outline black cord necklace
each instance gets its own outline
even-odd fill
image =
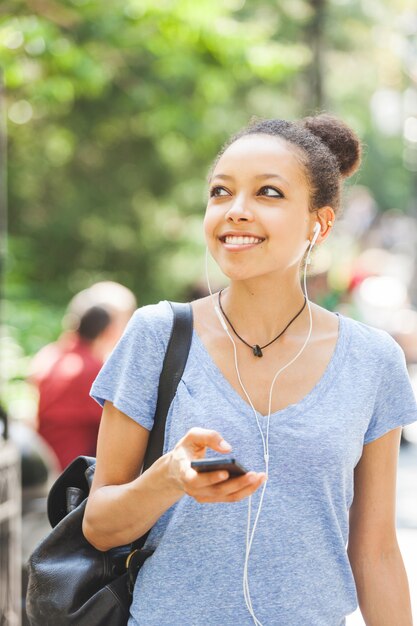
[[[307,301],[305,296],[304,298],[304,302],[300,310],[296,314],[288,323],[282,331],[273,339],[268,343],[263,346],[259,346],[258,344],[252,345],[243,339],[237,332],[233,326],[230,320],[227,316],[223,309],[221,302],[221,296],[223,289],[218,292],[218,301],[220,309],[224,317],[230,326],[232,330],[239,340],[252,349],[254,356],[260,357],[264,356],[262,350],[269,346],[280,338],[294,321],[300,316],[303,311],[305,307]]]

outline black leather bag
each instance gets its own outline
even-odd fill
[[[126,626],[129,616],[129,606],[138,570],[152,552],[142,548],[148,533],[132,544],[101,552],[89,544],[82,533],[82,520],[94,472],[95,459],[91,457],[78,457],[67,467],[54,484],[48,496],[48,517],[53,530],[38,546],[30,557],[28,568],[29,579],[26,606],[27,613],[31,626]],[[187,360],[192,334],[192,315],[190,305],[170,303],[174,311],[174,322],[160,377],[154,427],[151,431],[143,468],[147,469],[162,454],[166,417]]]

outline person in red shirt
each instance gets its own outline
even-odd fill
[[[70,303],[64,321],[66,329],[56,342],[45,346],[33,359],[30,379],[37,387],[39,394],[37,418],[37,430],[53,450],[63,470],[79,454],[95,456],[97,435],[102,411],[100,407],[89,395],[90,388],[105,359],[121,335],[127,322],[136,307],[136,300],[131,291],[117,283],[108,281],[95,284],[76,295]]]

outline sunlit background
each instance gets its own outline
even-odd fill
[[[201,225],[206,195],[206,173],[221,144],[253,116],[295,118],[324,109],[341,117],[357,131],[364,143],[364,163],[347,188],[343,212],[328,243],[315,255],[310,282],[312,300],[389,331],[403,347],[417,393],[417,9],[414,0],[88,0],[3,0],[0,6],[0,63],[2,70],[1,120],[1,260],[3,271],[1,335],[1,403],[13,424],[32,423],[36,413],[36,395],[26,380],[30,359],[42,346],[58,337],[65,308],[72,295],[98,280],[117,280],[132,289],[141,305],[164,299],[186,299],[203,275],[204,249]],[[405,433],[400,460],[399,525],[405,552],[417,549],[417,432],[411,426]],[[0,625],[20,624],[13,600],[0,594]],[[8,253],[5,246],[6,201],[8,205]],[[416,602],[417,574],[409,572]],[[359,615],[349,623],[361,624]]]

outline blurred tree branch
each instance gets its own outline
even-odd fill
[[[63,28],[70,28],[80,22],[81,18],[80,14],[75,10],[65,6],[56,0],[3,0],[0,10],[0,14],[26,14],[29,12],[52,22]]]

